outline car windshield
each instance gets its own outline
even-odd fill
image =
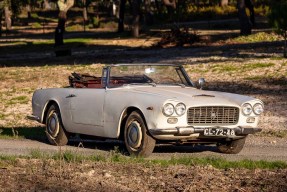
[[[181,67],[177,66],[167,65],[126,65],[118,66],[119,65],[111,67],[110,73],[110,78],[109,87],[116,87],[125,85],[138,84],[146,84],[150,85],[155,86],[159,84],[164,85],[192,86],[189,82],[185,77]]]

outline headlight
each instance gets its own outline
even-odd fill
[[[175,107],[175,111],[178,116],[182,116],[185,112],[186,110],[186,106],[182,103],[178,103]]]
[[[258,103],[256,103],[253,107],[253,111],[256,115],[260,115],[264,110],[264,108],[262,104]]]
[[[174,112],[174,110],[175,110],[173,105],[170,103],[166,103],[163,107],[163,114],[167,116],[171,116]]]
[[[251,105],[247,103],[245,103],[242,107],[242,113],[245,115],[249,115],[252,113],[252,109],[253,110]]]

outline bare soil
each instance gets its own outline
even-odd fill
[[[0,165],[0,191],[100,191],[269,191],[278,192],[287,190],[287,169],[271,170],[265,170],[229,169],[223,170],[208,166],[203,167],[199,166],[186,166],[178,165],[165,167],[158,165],[147,165],[139,163],[131,164],[104,162],[95,162],[67,163],[53,160],[19,159],[12,165],[4,161]]]

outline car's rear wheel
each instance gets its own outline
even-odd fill
[[[64,129],[63,126],[61,118],[60,111],[57,105],[54,104],[49,107],[46,117],[46,135],[48,139],[49,142],[54,145],[61,146],[65,145],[68,143],[68,139],[67,134]]]
[[[245,143],[246,137],[240,139],[229,141],[219,142],[218,145],[218,149],[221,153],[232,154],[236,154],[240,152],[243,148]]]
[[[155,146],[156,141],[152,138],[148,132],[147,128],[141,116],[138,112],[134,111],[128,117],[125,125],[124,134],[124,142],[127,149],[130,155],[146,157],[150,155],[153,151]]]

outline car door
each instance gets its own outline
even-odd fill
[[[101,136],[105,136],[103,131],[104,117],[103,109],[104,105],[105,89],[85,88],[75,88],[72,92],[68,97],[70,101],[70,108],[71,118],[73,125],[73,132],[91,135]]]

